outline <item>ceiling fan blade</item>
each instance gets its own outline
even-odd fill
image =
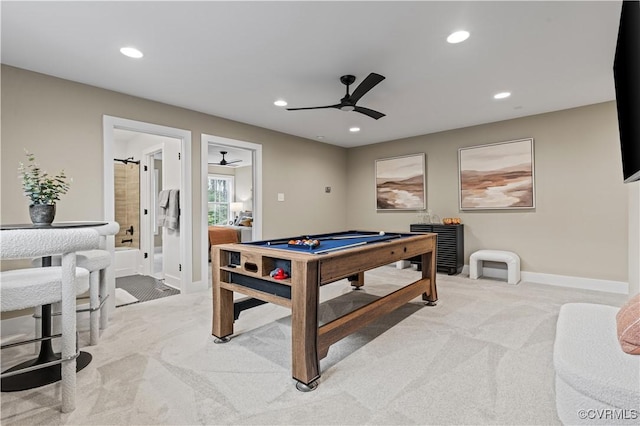
[[[340,104],[336,104],[334,105],[322,106],[316,107],[312,107],[292,108],[288,108],[286,109],[290,111],[297,110],[304,110],[317,109],[334,108],[338,108],[342,105]]]
[[[383,80],[385,79],[385,77],[376,73],[370,73],[360,85],[354,90],[349,99],[350,102],[354,104],[364,95]]]
[[[367,108],[356,106],[354,110],[355,111],[361,113],[377,120],[378,119],[385,116],[383,113]]]
[[[224,162],[208,162],[209,165],[220,166],[227,166],[234,163],[241,162],[242,162],[242,160],[228,161],[225,160]]]

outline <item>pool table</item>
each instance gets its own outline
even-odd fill
[[[262,302],[273,303],[291,309],[292,357],[292,376],[299,391],[314,390],[320,375],[319,360],[326,357],[330,346],[334,343],[419,296],[430,306],[437,302],[436,275],[436,234],[370,232],[366,231],[347,231],[343,232],[234,244],[220,244],[212,247],[212,278],[213,304],[212,335],[216,337],[216,343],[225,343],[233,333],[234,313],[234,291]],[[364,271],[417,256],[421,257],[423,267],[419,279],[401,288],[326,324],[318,326],[319,287],[345,278],[357,289],[364,284]],[[318,246],[291,246],[290,240],[317,239]],[[280,269],[281,275],[273,274]]]

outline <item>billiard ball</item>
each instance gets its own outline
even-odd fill
[[[384,236],[385,234],[385,232],[384,231],[380,231],[379,234],[379,235]]]

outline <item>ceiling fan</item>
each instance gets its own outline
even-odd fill
[[[340,81],[346,86],[346,95],[342,98],[338,104],[315,107],[291,108],[287,108],[288,111],[331,108],[339,109],[343,111],[355,111],[368,116],[377,120],[378,119],[385,116],[385,114],[368,108],[357,106],[356,104],[362,96],[363,96],[384,79],[385,77],[376,73],[370,73],[350,95],[349,90],[349,86],[355,82],[356,77],[352,75],[345,75],[340,77]]]
[[[220,162],[218,163],[208,163],[210,164],[223,166],[230,165],[236,163],[242,162],[242,160],[236,160],[228,161],[225,159],[225,155],[229,152],[225,151],[220,151],[221,155],[222,153],[222,158]]]

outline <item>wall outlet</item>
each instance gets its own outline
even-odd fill
[[[285,202],[285,197],[284,193],[278,193],[277,196],[277,201],[283,202],[284,200]]]

